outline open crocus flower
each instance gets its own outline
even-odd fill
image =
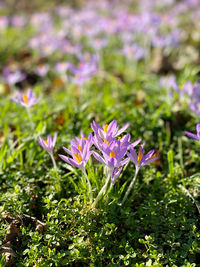
[[[132,147],[130,147],[130,153],[128,153],[128,156],[133,163],[135,164],[136,168],[141,168],[139,167],[144,166],[158,159],[158,158],[154,156],[154,154],[155,150],[153,150],[149,151],[145,156],[144,153],[144,144],[142,144],[138,154],[138,156],[134,148]]]
[[[66,149],[68,148],[63,147],[63,148],[68,154],[72,156],[72,158],[70,158],[64,155],[59,154],[60,158],[62,159],[69,164],[81,169],[81,170],[85,169],[85,167],[88,161],[90,156],[92,153],[90,150],[91,145],[92,147],[92,134],[89,134],[88,138],[87,140],[83,133],[82,134],[81,138],[76,137],[75,140],[71,140],[71,150]]]
[[[126,123],[120,130],[117,124],[116,120],[113,120],[109,125],[107,124],[103,124],[102,128],[97,122],[93,121],[92,125],[91,123],[91,128],[92,128],[95,134],[94,137],[94,144],[99,150],[103,150],[101,148],[104,143],[108,145],[114,141],[116,140],[116,136],[121,143],[121,144],[125,142],[126,143],[127,141],[130,142],[130,138],[131,138],[130,134],[124,135],[123,137],[119,136],[129,127],[129,123]],[[139,142],[140,144],[141,139],[139,139],[129,145],[133,147],[135,147]]]
[[[91,203],[93,198],[92,193],[92,188],[88,177],[86,172],[85,168],[90,156],[92,153],[90,150],[91,147],[93,143],[93,139],[92,134],[89,134],[88,138],[88,140],[82,132],[81,134],[81,138],[76,137],[75,140],[71,140],[71,150],[66,149],[68,148],[63,147],[63,149],[73,158],[70,158],[64,155],[59,154],[59,157],[69,164],[74,166],[80,169],[83,173],[88,184],[90,197],[90,201]]]
[[[197,124],[196,127],[197,134],[196,135],[190,132],[186,131],[185,132],[187,136],[193,139],[200,141],[200,124]]]
[[[17,97],[15,98],[11,98],[11,100],[18,104],[22,106],[24,106],[28,108],[38,103],[38,102],[40,98],[37,98],[37,99],[34,97],[32,89],[28,89],[27,93],[23,94],[22,93],[18,91]]]
[[[56,143],[57,137],[57,133],[55,133],[52,139],[50,135],[48,135],[47,140],[45,140],[41,137],[40,136],[38,141],[41,147],[50,154],[54,153],[53,152],[54,147]]]
[[[107,166],[108,166],[109,169],[114,170],[114,168],[122,166],[128,162],[129,160],[129,158],[123,159],[127,152],[129,145],[129,141],[127,140],[123,143],[120,142],[120,140],[116,141],[117,140],[113,140],[108,146],[105,142],[102,146],[102,150],[103,157],[98,154],[97,152],[93,151],[93,154],[96,159]]]
[[[47,140],[46,140],[41,137],[40,136],[38,141],[40,145],[44,150],[48,152],[52,160],[53,164],[55,170],[57,170],[57,168],[55,160],[53,156],[53,150],[56,143],[57,137],[57,133],[55,133],[52,139],[50,135],[48,135]]]
[[[106,139],[107,136],[117,137],[118,136],[124,132],[129,126],[129,123],[126,123],[120,130],[115,119],[109,124],[103,124],[102,128],[97,122],[93,121],[92,125],[91,123],[91,128],[93,129],[94,133],[99,135],[102,139]]]

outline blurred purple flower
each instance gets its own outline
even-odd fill
[[[25,26],[26,22],[26,19],[22,16],[16,15],[11,18],[11,22],[12,26],[19,28],[23,28]]]
[[[34,71],[38,76],[42,77],[46,76],[49,70],[49,65],[47,64],[41,64],[37,66]]]
[[[61,74],[65,74],[68,69],[70,65],[70,63],[68,62],[57,62],[54,66],[54,68],[57,72]]]
[[[33,95],[33,93],[32,89],[28,89],[27,93],[23,94],[22,93],[18,91],[17,97],[15,98],[11,98],[11,100],[18,104],[22,106],[24,106],[28,108],[36,104],[37,104],[40,99],[40,97],[36,99]]]
[[[0,16],[0,30],[6,29],[8,27],[9,23],[9,18],[5,16]]]
[[[26,74],[21,72],[21,70],[18,70],[12,71],[8,68],[7,67],[3,69],[3,73],[4,79],[6,84],[11,85],[13,85],[24,80],[25,78],[26,80]]]
[[[139,44],[134,44],[132,45],[126,44],[121,51],[121,55],[122,54],[129,60],[136,59],[134,60],[139,60],[143,58],[145,58],[146,54],[146,50],[138,45]]]
[[[75,84],[80,85],[81,85],[91,78],[98,70],[97,61],[97,57],[95,56],[93,56],[89,62],[84,61],[79,63],[79,64],[76,68],[74,65],[70,65],[69,68],[69,70],[73,76],[68,75],[68,77],[69,81]]]

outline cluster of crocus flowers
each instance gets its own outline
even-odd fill
[[[133,143],[130,142],[131,137],[130,134],[120,135],[129,127],[129,123],[125,124],[120,130],[117,124],[116,119],[109,124],[104,124],[101,126],[95,121],[91,124],[94,134],[90,133],[87,139],[83,133],[81,133],[81,138],[76,137],[75,139],[71,140],[71,148],[70,150],[64,147],[63,146],[64,151],[68,153],[71,157],[59,154],[60,158],[69,164],[81,169],[85,177],[88,184],[90,196],[90,201],[93,202],[93,208],[94,206],[95,208],[98,202],[108,190],[108,185],[110,184],[109,190],[111,190],[117,180],[119,176],[122,171],[124,165],[131,161],[135,164],[136,168],[136,173],[125,195],[122,203],[124,203],[132,187],[138,173],[140,167],[148,164],[152,162],[157,159],[154,155],[154,150],[152,150],[144,156],[144,145],[142,145],[138,155],[135,152],[134,148],[141,140],[140,138]],[[96,197],[93,201],[93,196],[92,187],[86,172],[86,165],[91,155],[93,155],[95,159],[105,166],[105,172],[107,176],[104,182],[102,187]],[[93,144],[95,146],[92,148]]]

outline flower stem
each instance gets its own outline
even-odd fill
[[[127,198],[136,180],[139,170],[139,169],[137,166],[136,169],[135,174],[128,188],[128,190],[127,190],[122,202],[122,206],[123,205]]]
[[[29,119],[30,123],[31,130],[34,130],[34,125],[31,114],[29,107],[26,108]]]
[[[57,170],[57,167],[53,154],[49,154],[52,160],[53,166],[55,171],[57,172],[58,168]]]
[[[89,180],[88,176],[84,168],[82,171],[85,177],[88,184],[90,197],[90,200],[91,204],[93,200],[93,196],[91,184]]]
[[[109,174],[111,173],[109,173],[105,182],[105,183],[101,189],[95,200],[93,204],[94,209],[95,208],[102,194],[105,194],[108,184],[110,180],[111,175]]]

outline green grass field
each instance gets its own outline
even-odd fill
[[[11,85],[6,83],[1,74],[0,95],[0,243],[1,250],[0,266],[131,266],[141,267],[152,266],[194,267],[200,265],[200,201],[200,172],[199,142],[186,137],[185,130],[195,133],[195,127],[199,120],[199,115],[193,112],[188,105],[190,101],[188,96],[181,96],[167,84],[161,87],[160,80],[163,76],[174,74],[181,89],[187,81],[195,82],[199,80],[199,49],[200,39],[197,26],[191,23],[193,9],[185,15],[180,15],[179,25],[186,35],[177,46],[170,46],[164,49],[148,46],[148,56],[136,62],[128,59],[118,52],[122,47],[118,34],[108,34],[108,44],[101,51],[98,71],[81,86],[59,77],[52,67],[58,62],[65,60],[77,64],[78,60],[76,56],[56,50],[46,55],[41,55],[38,50],[28,47],[29,40],[38,33],[30,23],[24,29],[10,26],[0,31],[0,63],[1,73],[6,66],[12,69],[20,69],[28,76],[24,80]],[[102,197],[95,209],[89,200],[88,187],[81,170],[68,164],[61,159],[58,154],[66,155],[62,146],[70,148],[70,140],[80,136],[81,129],[87,137],[92,130],[90,125],[94,120],[102,126],[116,120],[120,128],[127,123],[131,123],[125,133],[131,134],[131,143],[142,137],[146,152],[152,149],[156,150],[157,160],[147,166],[142,167],[126,202],[121,207],[121,202],[135,172],[135,166],[131,161],[124,167],[113,188]],[[86,166],[86,171],[91,182],[94,199],[98,194],[105,180],[104,166],[91,156]],[[17,91],[23,92],[32,87],[35,96],[40,98],[39,102],[30,108],[32,126],[25,107],[12,102],[11,97],[16,97]],[[58,170],[54,169],[48,153],[39,145],[38,140],[41,135],[45,140],[47,135],[58,133],[57,141],[53,152]],[[39,64],[49,64],[49,73],[42,77],[35,74],[33,69]],[[81,41],[84,51],[92,52],[87,43],[88,36],[83,35]],[[20,217],[25,214],[33,217],[27,225]],[[57,15],[51,15],[58,30],[60,26]],[[13,250],[6,254],[5,243]],[[45,226],[38,230],[38,223]],[[140,144],[135,149],[138,153]],[[2,16],[7,14],[5,9]]]

